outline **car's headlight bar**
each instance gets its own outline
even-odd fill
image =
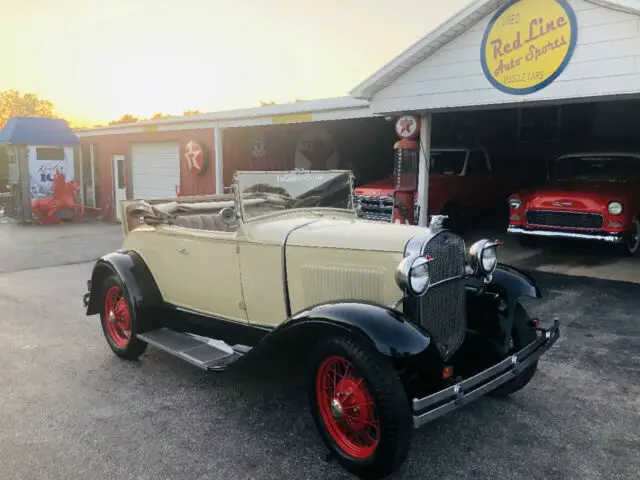
[[[433,257],[421,255],[411,255],[404,258],[397,267],[395,279],[400,289],[404,292],[412,296],[417,297],[424,296],[430,285],[429,264]]]
[[[493,273],[497,267],[498,263],[497,254],[497,248],[503,244],[498,240],[483,239],[476,242],[470,247],[468,255],[469,262],[475,275],[485,277],[487,281],[490,281]]]

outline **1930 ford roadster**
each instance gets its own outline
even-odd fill
[[[134,200],[120,203],[125,239],[122,248],[97,260],[83,298],[87,315],[99,314],[107,343],[116,354],[129,361],[138,358],[151,344],[208,371],[224,371],[242,363],[266,356],[276,344],[279,351],[302,352],[309,364],[309,400],[311,413],[324,443],[344,467],[362,478],[382,478],[400,467],[408,453],[411,431],[483,395],[505,396],[525,387],[535,374],[539,357],[559,338],[558,321],[545,328],[518,301],[524,296],[540,298],[540,290],[526,274],[497,262],[498,241],[480,240],[467,249],[462,238],[434,223],[428,228],[357,219],[354,207],[352,174],[348,171],[295,171],[287,172],[237,172],[231,194],[156,200]]]

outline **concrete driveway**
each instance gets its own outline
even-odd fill
[[[74,224],[39,226],[41,225],[19,225],[0,216],[0,273],[67,264],[82,263],[96,259],[102,255],[119,247],[123,239],[122,225],[97,221],[90,221]]]
[[[84,316],[80,298],[93,263],[78,263],[98,256],[119,244],[119,226],[107,225],[94,227],[76,225],[67,230],[30,227],[15,235],[0,227],[3,240],[0,283],[0,478],[9,480],[98,479],[349,479],[342,469],[328,462],[307,410],[301,366],[267,363],[225,374],[208,376],[165,353],[151,348],[137,363],[124,362],[113,355],[105,342],[97,318]],[[640,468],[640,309],[640,285],[537,273],[546,298],[531,308],[544,319],[557,315],[562,323],[562,338],[540,363],[539,373],[530,385],[506,401],[485,398],[418,431],[414,437],[410,459],[394,479],[424,479],[635,479]]]

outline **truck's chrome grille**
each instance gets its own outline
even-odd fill
[[[573,228],[596,230],[601,230],[604,225],[604,219],[602,214],[583,212],[561,211],[530,210],[526,212],[526,220],[529,225],[541,226]]]
[[[357,215],[361,218],[368,220],[391,222],[393,211],[393,196],[376,196],[356,195],[355,198]],[[418,217],[419,207],[416,203],[415,208],[414,223],[418,224]]]
[[[431,239],[427,245],[425,253],[433,258],[429,266],[432,286],[422,298],[420,302],[419,313],[420,323],[431,335],[440,353],[445,360],[449,359],[460,347],[464,341],[466,332],[466,298],[464,273],[465,269],[465,245],[461,237],[449,231],[445,230]]]

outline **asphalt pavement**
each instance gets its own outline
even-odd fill
[[[57,261],[46,255],[22,268],[16,255],[3,254],[0,272],[0,478],[4,480],[139,479],[159,480],[240,479],[351,479],[339,466],[325,460],[325,452],[309,415],[299,366],[266,363],[225,374],[206,374],[152,347],[138,362],[124,362],[112,354],[103,337],[98,318],[84,316],[80,298],[93,263],[78,263],[118,240],[117,227],[109,226],[102,235],[112,239]],[[544,320],[557,315],[562,323],[562,337],[540,363],[539,372],[530,385],[507,400],[482,399],[415,432],[409,460],[393,479],[636,479],[640,470],[640,285],[538,273],[546,298],[531,308]],[[16,249],[29,252],[24,244]]]

